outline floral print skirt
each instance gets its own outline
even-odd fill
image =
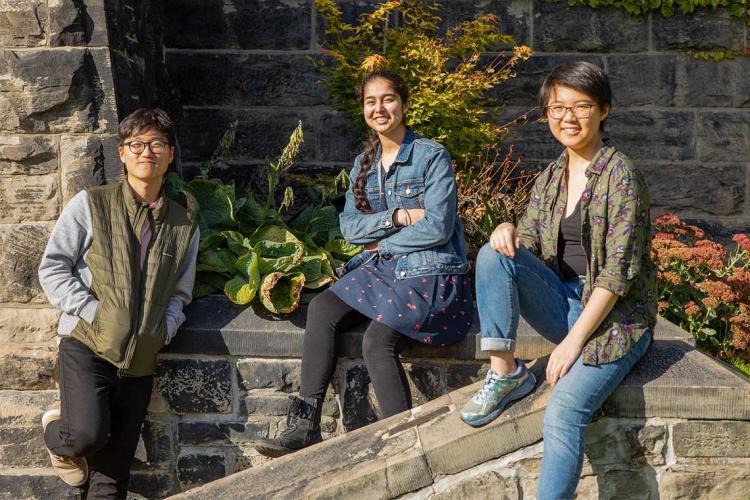
[[[469,275],[432,275],[413,278],[396,279],[396,259],[387,260],[377,256],[344,275],[331,289],[345,303],[362,314],[424,344],[444,346],[460,341],[468,331],[472,323],[474,309]]]

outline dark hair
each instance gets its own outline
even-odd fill
[[[356,207],[360,212],[369,213],[371,210],[365,190],[366,186],[367,177],[372,167],[373,161],[379,145],[379,139],[376,131],[371,131],[365,146],[360,165],[361,168],[352,188],[356,203]],[[378,78],[382,78],[388,81],[404,103],[408,103],[409,92],[402,78],[397,74],[391,71],[382,69],[373,71],[366,74],[363,78],[357,92],[357,97],[361,104],[364,105],[364,91],[367,84]],[[404,117],[404,125],[407,121]]]
[[[538,97],[539,106],[543,113],[546,108],[551,93],[555,86],[566,86],[586,94],[594,99],[602,112],[611,108],[612,94],[608,77],[605,71],[596,65],[587,62],[579,61],[571,63],[560,64],[554,68],[544,81],[540,89]],[[600,130],[604,131],[604,120],[600,124]]]
[[[165,135],[170,145],[176,145],[176,131],[175,124],[164,110],[157,108],[140,108],[130,114],[119,123],[118,131],[121,143],[133,136],[148,130],[156,130]]]

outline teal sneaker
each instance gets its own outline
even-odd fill
[[[529,372],[521,361],[516,361],[521,371],[511,376],[500,376],[491,370],[488,371],[484,384],[465,405],[460,412],[461,420],[474,427],[482,426],[496,418],[510,402],[524,397],[532,391],[536,384],[534,374]]]

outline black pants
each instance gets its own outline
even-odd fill
[[[72,338],[65,338],[60,343],[58,364],[61,401],[61,419],[48,424],[44,437],[47,447],[54,453],[61,456],[86,456],[90,472],[89,481],[83,492],[86,499],[126,498],[131,467],[151,393],[153,377],[119,377],[117,368],[94,353],[82,343]]]
[[[336,336],[368,318],[350,307],[328,289],[314,298],[309,305],[303,347],[301,396],[320,398],[324,397],[328,385],[335,369],[338,357],[336,346]],[[362,349],[363,357],[384,418],[411,408],[411,395],[409,385],[399,355],[401,348],[411,340],[387,326],[371,320],[364,334]]]

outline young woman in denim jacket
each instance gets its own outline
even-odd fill
[[[259,453],[270,456],[278,456],[321,441],[320,418],[322,401],[337,362],[336,337],[361,322],[370,320],[363,338],[362,352],[383,416],[387,417],[411,408],[411,396],[408,381],[398,356],[405,343],[416,341],[429,345],[444,346],[462,339],[472,323],[473,306],[461,225],[457,216],[456,186],[449,154],[442,145],[416,135],[407,125],[404,114],[408,106],[408,92],[401,77],[387,71],[375,71],[365,77],[359,90],[365,121],[372,130],[370,142],[355,161],[345,207],[340,219],[342,234],[348,242],[364,246],[365,251],[348,262],[339,281],[328,290],[315,297],[309,305],[304,339],[300,398],[293,398],[286,431],[274,439],[265,439],[255,443]]]
[[[544,418],[544,450],[537,496],[541,500],[572,498],[579,479],[583,457],[583,431],[595,412],[645,352],[651,340],[656,318],[656,272],[649,257],[650,243],[649,195],[642,176],[622,153],[602,141],[602,127],[611,107],[611,91],[606,73],[594,65],[581,62],[555,67],[540,89],[540,105],[553,136],[566,148],[560,157],[539,175],[533,188],[528,209],[517,228],[508,223],[499,225],[477,257],[477,298],[481,327],[481,349],[490,352],[491,366],[483,386],[463,408],[460,417],[468,424],[479,427],[495,418],[510,401],[524,397],[535,387],[534,377],[513,354],[519,314],[542,335],[557,345],[546,364],[546,379],[553,388]]]

